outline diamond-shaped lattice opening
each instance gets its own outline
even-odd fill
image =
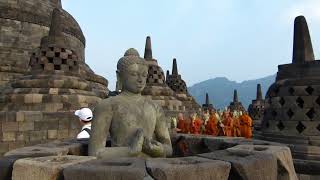
[[[282,107],[285,103],[285,101],[283,97],[282,96],[280,100],[279,101],[279,102],[281,105]]]
[[[313,95],[312,94],[314,90],[315,89],[310,86],[308,86],[305,90],[309,95]]]
[[[270,123],[268,121],[265,123],[265,127],[268,128],[270,127]]]
[[[296,130],[300,133],[302,133],[306,128],[300,120],[297,126],[296,125]]]
[[[319,132],[320,130],[320,124],[316,127]]]
[[[276,111],[272,111],[272,115],[274,119],[277,115],[277,112]]]
[[[290,87],[288,91],[290,94],[291,95],[293,95],[295,91],[294,88]]]
[[[315,108],[311,108],[306,114],[309,118],[310,119],[312,120],[315,116],[315,112],[316,113],[314,109]]]
[[[48,62],[51,63],[53,63],[53,58],[48,58]]]
[[[268,98],[268,104],[272,104],[272,102],[271,98]]]
[[[67,64],[67,60],[66,59],[62,59],[62,64]]]
[[[61,66],[59,65],[54,65],[54,70],[61,70]]]
[[[288,117],[291,118],[293,118],[291,117],[295,114],[294,113],[290,108],[287,112]]]
[[[296,101],[297,105],[301,108],[303,108],[304,104],[304,100],[300,97],[298,97]]]
[[[277,95],[279,93],[280,89],[279,87],[275,87],[274,90],[275,95]]]
[[[283,125],[282,121],[278,121],[280,122],[277,124],[278,129],[281,131],[285,128],[284,123]]]

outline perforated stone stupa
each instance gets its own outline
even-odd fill
[[[48,33],[51,21],[51,14],[54,8],[59,8],[62,14],[61,23],[64,23],[63,32],[69,39],[69,45],[76,53],[80,60],[84,60],[85,38],[80,27],[74,18],[69,13],[62,9],[60,0],[25,0],[21,1],[13,0],[0,0],[0,59],[0,87],[22,75],[28,70],[28,67],[30,56],[33,50],[39,46],[42,37],[46,36]]]
[[[266,112],[263,120],[262,133],[260,138],[272,141],[282,142],[289,145],[292,151],[293,156],[295,160],[295,166],[298,173],[303,174],[311,174],[316,175],[319,179],[320,171],[320,61],[316,61],[314,55],[310,36],[306,20],[303,16],[298,16],[294,22],[294,34],[293,53],[292,64],[278,65],[278,71],[275,83],[271,85],[266,95]]]
[[[235,111],[239,111],[246,112],[246,110],[243,106],[241,102],[239,101],[238,96],[237,90],[234,90],[234,93],[233,100],[230,104],[228,108],[232,111],[231,112]]]
[[[147,83],[145,88],[142,93],[143,95],[148,96],[157,103],[161,105],[167,115],[176,115],[178,112],[185,111],[185,107],[183,106],[181,101],[176,98],[176,95],[174,91],[167,85],[165,81],[165,77],[164,73],[162,69],[158,64],[157,60],[153,58],[152,54],[151,39],[149,36],[146,39],[145,51],[144,58],[149,67],[148,74]]]
[[[166,82],[171,89],[175,92],[178,99],[178,100],[182,101],[183,105],[184,107],[185,105],[185,110],[189,112],[195,112],[199,111],[200,107],[195,100],[188,92],[187,86],[185,82],[181,77],[181,76],[178,72],[177,62],[175,58],[173,60],[172,70],[172,74],[168,74],[170,73],[167,71]]]
[[[75,137],[79,130],[79,122],[74,115],[74,111],[82,107],[88,107],[93,108],[101,98],[106,98],[108,93],[107,84],[107,80],[102,77],[97,75],[86,65],[82,55],[73,45],[73,38],[62,32],[66,25],[63,21],[63,10],[57,8],[53,10],[50,31],[48,36],[42,38],[41,43],[39,48],[35,49],[31,56],[27,72],[5,87],[0,97],[0,120],[2,128],[0,131],[0,139],[1,153],[22,146],[71,137]]]
[[[257,92],[256,99],[254,100],[251,101],[253,102],[249,105],[248,110],[248,112],[252,119],[253,119],[253,123],[255,130],[259,130],[260,128],[262,119],[264,114],[265,102],[262,96],[262,93],[261,86],[259,83],[257,86]]]

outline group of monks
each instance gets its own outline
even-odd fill
[[[191,113],[187,119],[182,113],[178,114],[177,127],[176,129],[178,133],[193,134],[203,134],[215,136],[243,137],[248,138],[252,138],[252,128],[253,124],[251,118],[246,112],[236,111],[231,112],[230,109],[226,109],[223,111],[216,112],[210,109],[203,112],[200,116],[196,113]]]

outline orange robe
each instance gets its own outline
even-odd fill
[[[216,119],[214,114],[212,115],[211,115],[205,127],[205,134],[210,135],[217,136],[218,134],[217,120]]]
[[[197,118],[190,123],[191,127],[190,128],[190,133],[193,134],[200,134],[201,132],[202,121],[199,119]]]
[[[236,137],[241,137],[240,121],[240,119],[238,118],[234,118],[233,121],[233,136]]]
[[[249,115],[243,114],[245,115],[240,116],[240,125],[241,133],[242,137],[248,138],[252,138],[252,120]]]
[[[188,124],[186,121],[187,120],[179,120],[177,126],[177,128],[181,130],[179,133],[187,133],[185,134],[189,133],[189,129]]]
[[[230,115],[230,114],[225,113],[224,115],[224,119],[223,123],[225,127],[224,128],[225,132],[225,136],[233,137],[231,136],[233,136],[232,132],[233,128],[233,120]]]

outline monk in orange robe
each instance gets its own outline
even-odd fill
[[[242,113],[244,114],[240,116],[240,128],[242,137],[248,138],[252,138],[252,120],[250,116],[245,112],[246,113]]]
[[[192,119],[192,120],[190,124],[190,133],[193,134],[201,134],[201,129],[202,123],[201,119],[198,118],[196,113],[194,113],[194,115],[193,113],[191,117]]]
[[[233,120],[231,116],[230,112],[226,111],[223,114],[223,120],[225,135],[226,136],[232,137],[233,136],[232,132],[233,128]]]
[[[187,133],[185,134],[189,133],[189,126],[188,122],[184,119],[184,117],[182,113],[180,113],[179,112],[178,117],[177,132],[180,133]]]
[[[218,134],[218,123],[216,118],[215,113],[211,113],[209,119],[206,124],[205,127],[205,134],[210,135],[217,136]]]
[[[233,111],[233,131],[232,133],[234,137],[241,137],[240,121],[239,116],[239,112],[235,111],[234,113]]]

